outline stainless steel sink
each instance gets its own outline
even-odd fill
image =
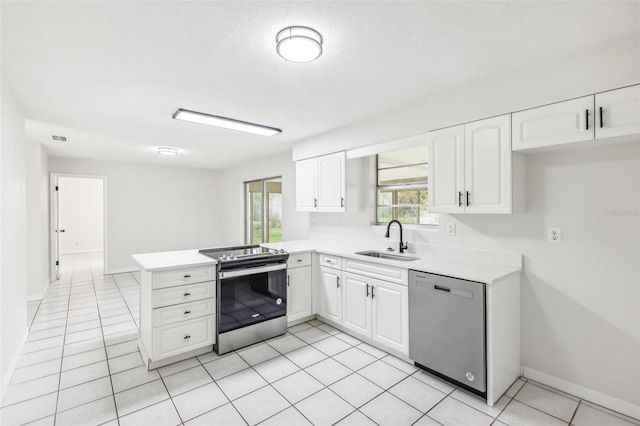
[[[394,254],[383,252],[372,250],[368,250],[370,251],[366,251],[356,252],[355,254],[384,259],[390,260],[407,261],[412,261],[417,260],[420,258],[399,254]]]

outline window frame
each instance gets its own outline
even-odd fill
[[[269,219],[268,215],[269,213],[266,208],[265,201],[269,194],[267,191],[267,182],[280,180],[280,185],[282,185],[282,176],[274,176],[270,177],[250,180],[243,183],[244,215],[244,238],[245,244],[265,244],[271,242],[281,242],[279,241],[269,241],[269,228],[268,223]],[[260,210],[262,222],[262,242],[251,242],[253,234],[252,229],[249,225],[250,216],[248,211],[251,206],[249,202],[248,195],[250,192],[248,190],[249,185],[260,182],[261,190],[261,201]],[[282,191],[279,193],[283,196]]]
[[[399,207],[414,207],[418,209],[418,222],[420,215],[420,209],[423,205],[428,208],[426,204],[415,204],[399,205],[397,202],[399,192],[410,191],[416,191],[420,200],[420,191],[427,191],[427,198],[429,195],[428,181],[419,183],[380,185],[380,171],[410,167],[421,166],[425,166],[428,175],[429,162],[425,162],[382,168],[379,167],[379,153],[375,157],[376,192],[375,215],[375,225],[384,225],[389,222],[379,222],[379,209],[384,206],[379,203],[379,197],[381,192],[391,192],[392,200],[391,205],[387,207],[391,208],[391,220],[398,220],[398,213]],[[438,224],[403,223],[403,226],[426,228],[438,228],[440,223],[438,215]],[[438,213],[430,213],[436,215]]]

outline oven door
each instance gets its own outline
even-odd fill
[[[286,316],[286,263],[226,271],[220,271],[218,285],[218,333],[220,334],[280,317]]]

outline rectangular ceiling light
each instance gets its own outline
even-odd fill
[[[281,133],[280,129],[223,117],[187,110],[180,108],[173,114],[173,118],[186,121],[234,130],[260,135],[265,136],[272,136]]]

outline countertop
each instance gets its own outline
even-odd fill
[[[137,254],[132,256],[135,261],[144,269],[148,271],[153,271],[184,267],[206,265],[213,265],[218,264],[216,260],[204,255],[200,254],[196,248],[191,250],[173,251],[142,254]]]
[[[437,274],[489,284],[493,283],[507,276],[521,271],[522,267],[509,266],[452,257],[448,255],[433,253],[404,253],[408,256],[419,257],[419,260],[403,261],[375,258],[354,254],[360,251],[371,250],[386,251],[382,247],[372,247],[371,242],[334,242],[326,240],[299,240],[277,243],[261,244],[269,248],[283,249],[291,253],[316,252],[364,261]]]
[[[337,241],[309,239],[276,243],[262,244],[263,246],[278,249],[283,249],[291,253],[316,252],[401,268],[410,269],[490,284],[495,282],[509,275],[520,272],[523,268],[492,261],[484,261],[465,255],[465,251],[455,252],[447,252],[435,250],[428,252],[407,253],[408,256],[419,257],[419,260],[403,261],[375,258],[354,254],[359,251],[372,250],[384,251],[384,248],[377,247],[369,241]],[[207,265],[215,265],[217,261],[199,253],[197,249],[132,255],[133,259],[143,268],[149,271],[154,271],[185,267]]]

